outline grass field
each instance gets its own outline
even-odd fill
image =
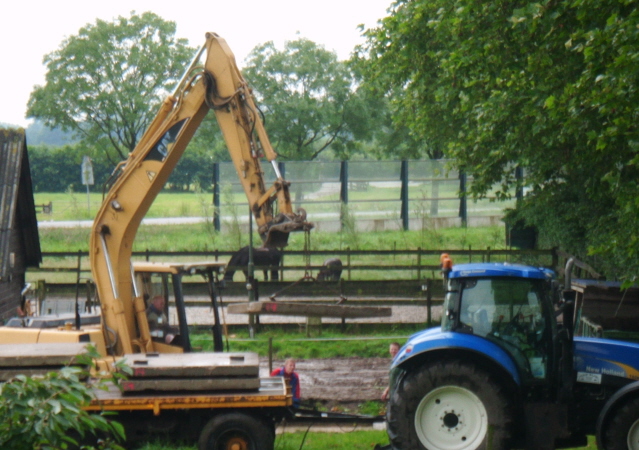
[[[267,328],[256,335],[253,339],[249,339],[248,332],[243,330],[235,332],[229,342],[229,350],[235,352],[242,352],[246,351],[255,352],[262,356],[268,356],[269,339],[272,339],[272,350],[274,359],[284,359],[290,357],[301,359],[349,357],[356,355],[360,357],[378,357],[385,358],[388,354],[388,344],[393,341],[404,341],[411,335],[423,329],[421,324],[379,324],[367,328],[361,327],[356,324],[349,324],[344,332],[323,329],[321,337],[309,341],[304,330],[294,331],[284,331],[275,327]],[[195,333],[191,338],[193,345],[202,351],[213,351],[211,332],[205,333]]]
[[[52,203],[52,213],[42,214],[38,220],[86,220],[94,218],[102,202],[102,192],[93,186],[89,193],[82,191],[75,192],[71,190],[61,193],[38,192],[34,194],[35,204],[40,205]],[[213,195],[209,192],[174,192],[163,190],[156,198],[146,216],[154,218],[159,217],[198,217],[212,214]],[[375,187],[369,185],[366,190],[349,190],[349,210],[354,211],[374,211],[382,215],[392,214],[399,215],[400,190],[398,184],[391,187]],[[339,190],[321,191],[322,183],[316,183],[319,190],[315,192],[306,192],[301,203],[309,214],[331,212],[340,212]],[[234,214],[233,209],[241,209],[247,202],[245,194],[236,188],[232,193],[229,186],[222,186],[221,198],[222,215]],[[447,211],[444,215],[456,215],[459,208],[459,200],[457,194],[458,184],[454,183],[437,193],[439,211]],[[430,209],[431,203],[428,199],[431,194],[425,187],[411,186],[410,203],[410,214],[420,214]],[[490,203],[487,199],[476,202],[469,202],[468,209],[473,210],[487,209],[498,215],[503,207],[512,206],[512,202],[504,203]],[[297,195],[292,192],[294,203]]]
[[[388,438],[385,431],[379,430],[366,431],[345,429],[342,433],[336,433],[314,432],[311,427],[309,433],[299,431],[292,433],[281,434],[276,437],[274,450],[324,450],[328,449],[351,450],[372,450],[377,443],[383,445],[388,444]],[[195,450],[196,446],[169,446],[159,443],[149,443],[140,448],[140,450]],[[580,450],[594,450],[597,448],[594,437],[591,436],[587,447],[580,447]]]
[[[388,444],[388,439],[385,431],[377,430],[357,430],[352,427],[343,427],[344,431],[340,433],[312,432],[312,426],[309,433],[303,431],[281,434],[276,437],[274,450],[323,450],[330,449],[353,450],[372,450],[376,444]],[[149,443],[139,448],[139,450],[195,450],[197,446],[170,446],[160,443]]]
[[[474,227],[464,228],[458,227],[439,229],[426,228],[421,230],[399,231],[357,232],[345,231],[339,232],[311,231],[311,250],[333,250],[349,248],[353,250],[368,250],[373,249],[386,250],[409,249],[468,249],[505,248],[505,232],[502,226],[494,227]],[[166,225],[141,225],[134,244],[134,251],[154,250],[181,251],[234,250],[248,244],[249,237],[247,233],[220,233],[213,231],[209,223]],[[86,227],[56,228],[41,227],[39,231],[42,250],[48,252],[88,251],[90,228]],[[287,250],[304,250],[304,233],[291,233]],[[255,234],[254,241],[258,246],[259,236]]]

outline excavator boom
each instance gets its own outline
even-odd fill
[[[303,211],[299,214],[293,213],[289,193],[289,183],[280,175],[275,159],[277,155],[271,146],[249,88],[237,67],[234,56],[224,39],[213,33],[207,33],[205,43],[197,54],[174,93],[166,99],[157,115],[129,157],[116,168],[115,178],[95,219],[90,240],[90,261],[101,304],[106,336],[113,341],[109,343],[116,354],[153,351],[154,347],[150,337],[145,315],[146,304],[132,280],[131,256],[133,244],[140,223],[176,165],[195,132],[210,109],[214,111],[265,246],[285,246],[290,232],[311,229],[313,225],[307,222]],[[267,190],[264,180],[264,175],[260,162],[261,157],[270,161],[275,171],[277,181]],[[203,68],[199,61],[204,54],[205,60]],[[279,209],[278,215],[273,211],[276,203]]]

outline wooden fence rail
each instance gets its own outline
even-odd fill
[[[328,257],[339,257],[343,262],[342,276],[348,280],[355,279],[353,272],[369,272],[373,271],[396,272],[399,278],[419,279],[432,277],[432,272],[439,271],[439,255],[447,252],[456,263],[503,261],[528,263],[558,269],[559,257],[557,250],[515,250],[473,249],[456,250],[436,249],[396,250],[354,250],[348,249],[303,251],[287,250],[282,252],[285,264],[277,268],[282,275],[304,271],[316,272],[322,269],[321,262]],[[35,276],[47,273],[69,274],[88,273],[88,251],[76,252],[43,252],[43,263],[40,268],[29,269],[29,273]],[[133,260],[158,260],[171,261],[188,259],[193,260],[228,260],[234,252],[221,250],[172,252],[146,250],[133,252]],[[275,269],[268,266],[255,266],[256,271]],[[236,267],[240,271],[243,267]]]

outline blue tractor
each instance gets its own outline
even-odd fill
[[[455,265],[449,275],[441,327],[420,332],[411,337],[393,360],[390,376],[390,398],[387,410],[387,429],[392,449],[462,450],[523,448],[537,450],[586,446],[588,435],[596,435],[599,448],[608,450],[639,449],[639,380],[639,344],[603,339],[573,337],[574,292],[569,289],[570,283],[560,286],[551,270],[521,265],[482,263]]]

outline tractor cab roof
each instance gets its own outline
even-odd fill
[[[472,263],[455,265],[449,275],[449,278],[490,277],[510,277],[521,278],[544,279],[550,279],[554,278],[554,272],[549,269],[510,263]]]

